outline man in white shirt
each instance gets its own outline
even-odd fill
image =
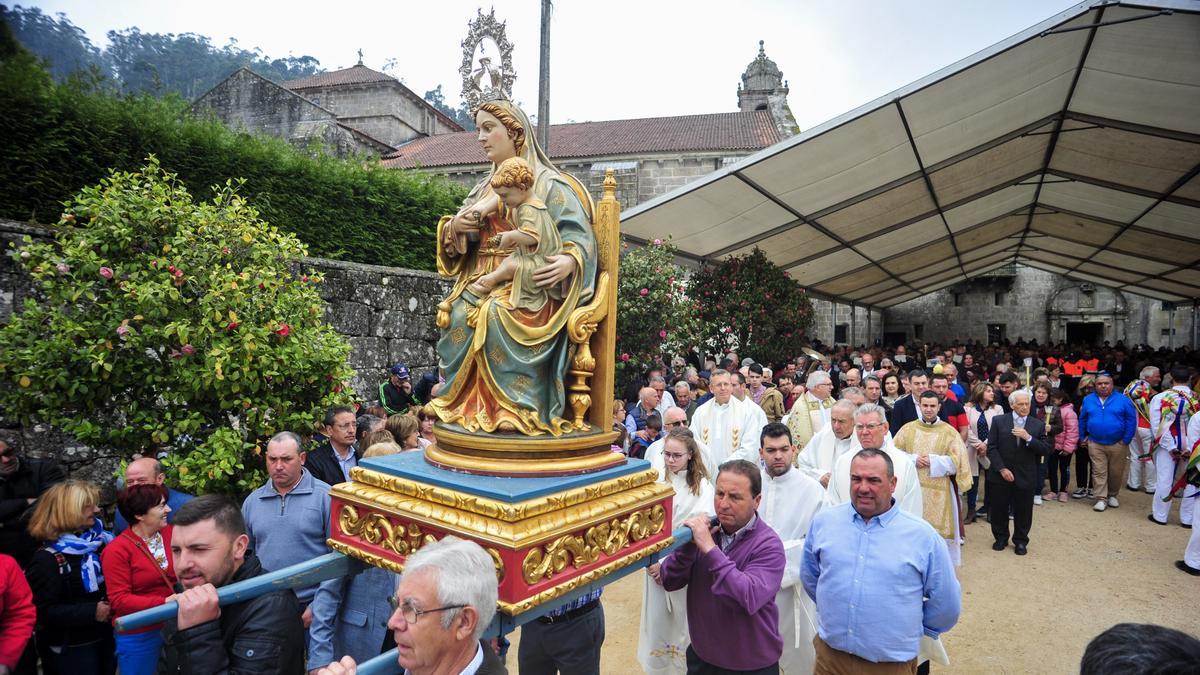
[[[780,634],[783,640],[783,653],[779,664],[781,673],[811,673],[815,660],[813,640],[816,634],[816,607],[798,582],[805,537],[813,517],[824,505],[824,490],[820,484],[794,467],[796,451],[787,426],[780,423],[772,423],[764,427],[760,436],[760,467],[762,474],[762,491],[758,514],[778,535],[782,541],[787,561],[782,582],[775,600],[779,612]]]
[[[728,371],[718,369],[710,376],[710,390],[713,397],[697,409],[693,416],[690,428],[695,438],[708,446],[714,463],[718,466],[732,459],[744,459],[753,462],[757,455],[759,435],[763,425],[758,421],[762,411],[753,404],[740,401],[733,397],[731,377]]]
[[[855,410],[855,422],[854,429],[861,448],[876,448],[884,451],[892,458],[897,481],[893,496],[903,510],[919,518],[923,518],[923,503],[922,492],[913,458],[895,447],[889,436],[885,410],[880,405],[864,404]],[[833,505],[849,502],[852,496],[850,488],[850,465],[855,453],[846,453],[839,457],[832,471],[826,495],[827,503]]]
[[[830,411],[831,415],[830,425],[818,432],[798,455],[797,462],[800,471],[819,482],[824,489],[828,487],[831,474],[838,458],[843,454],[855,452],[860,449],[854,430],[854,412],[856,407],[852,402],[843,400],[834,404]]]

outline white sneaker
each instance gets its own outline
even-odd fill
[[[1039,495],[1035,495],[1033,499],[1034,506],[1035,505],[1042,505],[1043,503],[1042,497]]]
[[[1101,512],[1107,509],[1107,505],[1105,501],[1101,500],[1096,502],[1093,508],[1094,511]]]
[[[1114,508],[1119,508],[1119,503],[1116,497],[1109,497],[1107,501],[1108,506]]]

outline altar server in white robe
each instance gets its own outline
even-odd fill
[[[856,452],[861,448],[853,431],[855,405],[849,401],[844,400],[836,402],[830,412],[830,424],[816,433],[805,447],[797,454],[797,466],[801,472],[819,482],[823,488],[827,488],[837,459],[843,454]]]
[[[776,596],[783,650],[779,665],[781,673],[811,673],[816,662],[813,640],[817,633],[816,606],[798,581],[805,539],[813,517],[824,505],[825,490],[820,483],[794,467],[796,451],[788,425],[773,423],[763,427],[760,444],[760,466],[762,474],[762,496],[758,514],[778,535],[782,541],[787,561],[781,586]]]
[[[682,674],[687,672],[686,653],[690,641],[687,617],[687,588],[666,592],[657,580],[657,563],[645,574],[638,646],[638,660],[645,672],[652,675]],[[714,488],[700,455],[700,450],[689,429],[681,427],[672,430],[667,434],[661,455],[663,464],[660,474],[662,480],[671,484],[675,490],[672,506],[672,530],[681,527],[684,521],[693,516],[711,514],[714,501]]]
[[[718,467],[725,462],[734,459],[742,459],[752,462],[757,461],[758,441],[762,426],[758,413],[752,410],[757,405],[750,401],[740,401],[732,396],[731,376],[728,371],[717,369],[710,378],[710,389],[713,397],[697,409],[693,416],[690,428],[695,438],[708,446],[712,460]]]
[[[664,466],[662,454],[666,440],[670,432],[677,428],[688,429],[686,410],[677,406],[667,408],[663,421],[664,436],[653,442],[647,449],[643,459],[649,462],[652,468],[661,472]],[[696,439],[707,474],[711,477],[716,475],[718,467],[712,459],[711,452],[707,445]]]
[[[893,497],[901,509],[919,518],[923,518],[923,507],[922,490],[913,457],[895,447],[888,435],[888,426],[885,410],[879,405],[867,403],[856,408],[854,429],[860,448],[877,448],[887,452],[893,461],[897,482]],[[847,453],[840,456],[835,464],[827,489],[826,500],[832,506],[851,501],[850,478],[850,464],[855,453]]]

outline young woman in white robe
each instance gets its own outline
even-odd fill
[[[687,619],[686,588],[667,593],[649,573],[645,575],[638,647],[638,661],[648,675],[684,674],[687,670],[686,651],[690,641]],[[696,515],[713,513],[714,504],[714,488],[703,461],[702,455],[690,430],[682,427],[671,431],[665,439],[662,455],[663,460],[662,481],[671,484],[675,490],[672,512],[672,530],[679,528],[686,519]]]

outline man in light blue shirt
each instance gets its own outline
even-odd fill
[[[891,458],[879,449],[862,449],[851,462],[851,502],[825,509],[814,517],[804,548],[800,574],[804,589],[816,603],[819,619],[815,672],[874,672],[883,664],[892,669],[900,662],[915,670],[922,634],[934,639],[954,626],[961,610],[961,591],[950,556],[940,535],[924,520],[896,508],[892,495],[897,483]]]

